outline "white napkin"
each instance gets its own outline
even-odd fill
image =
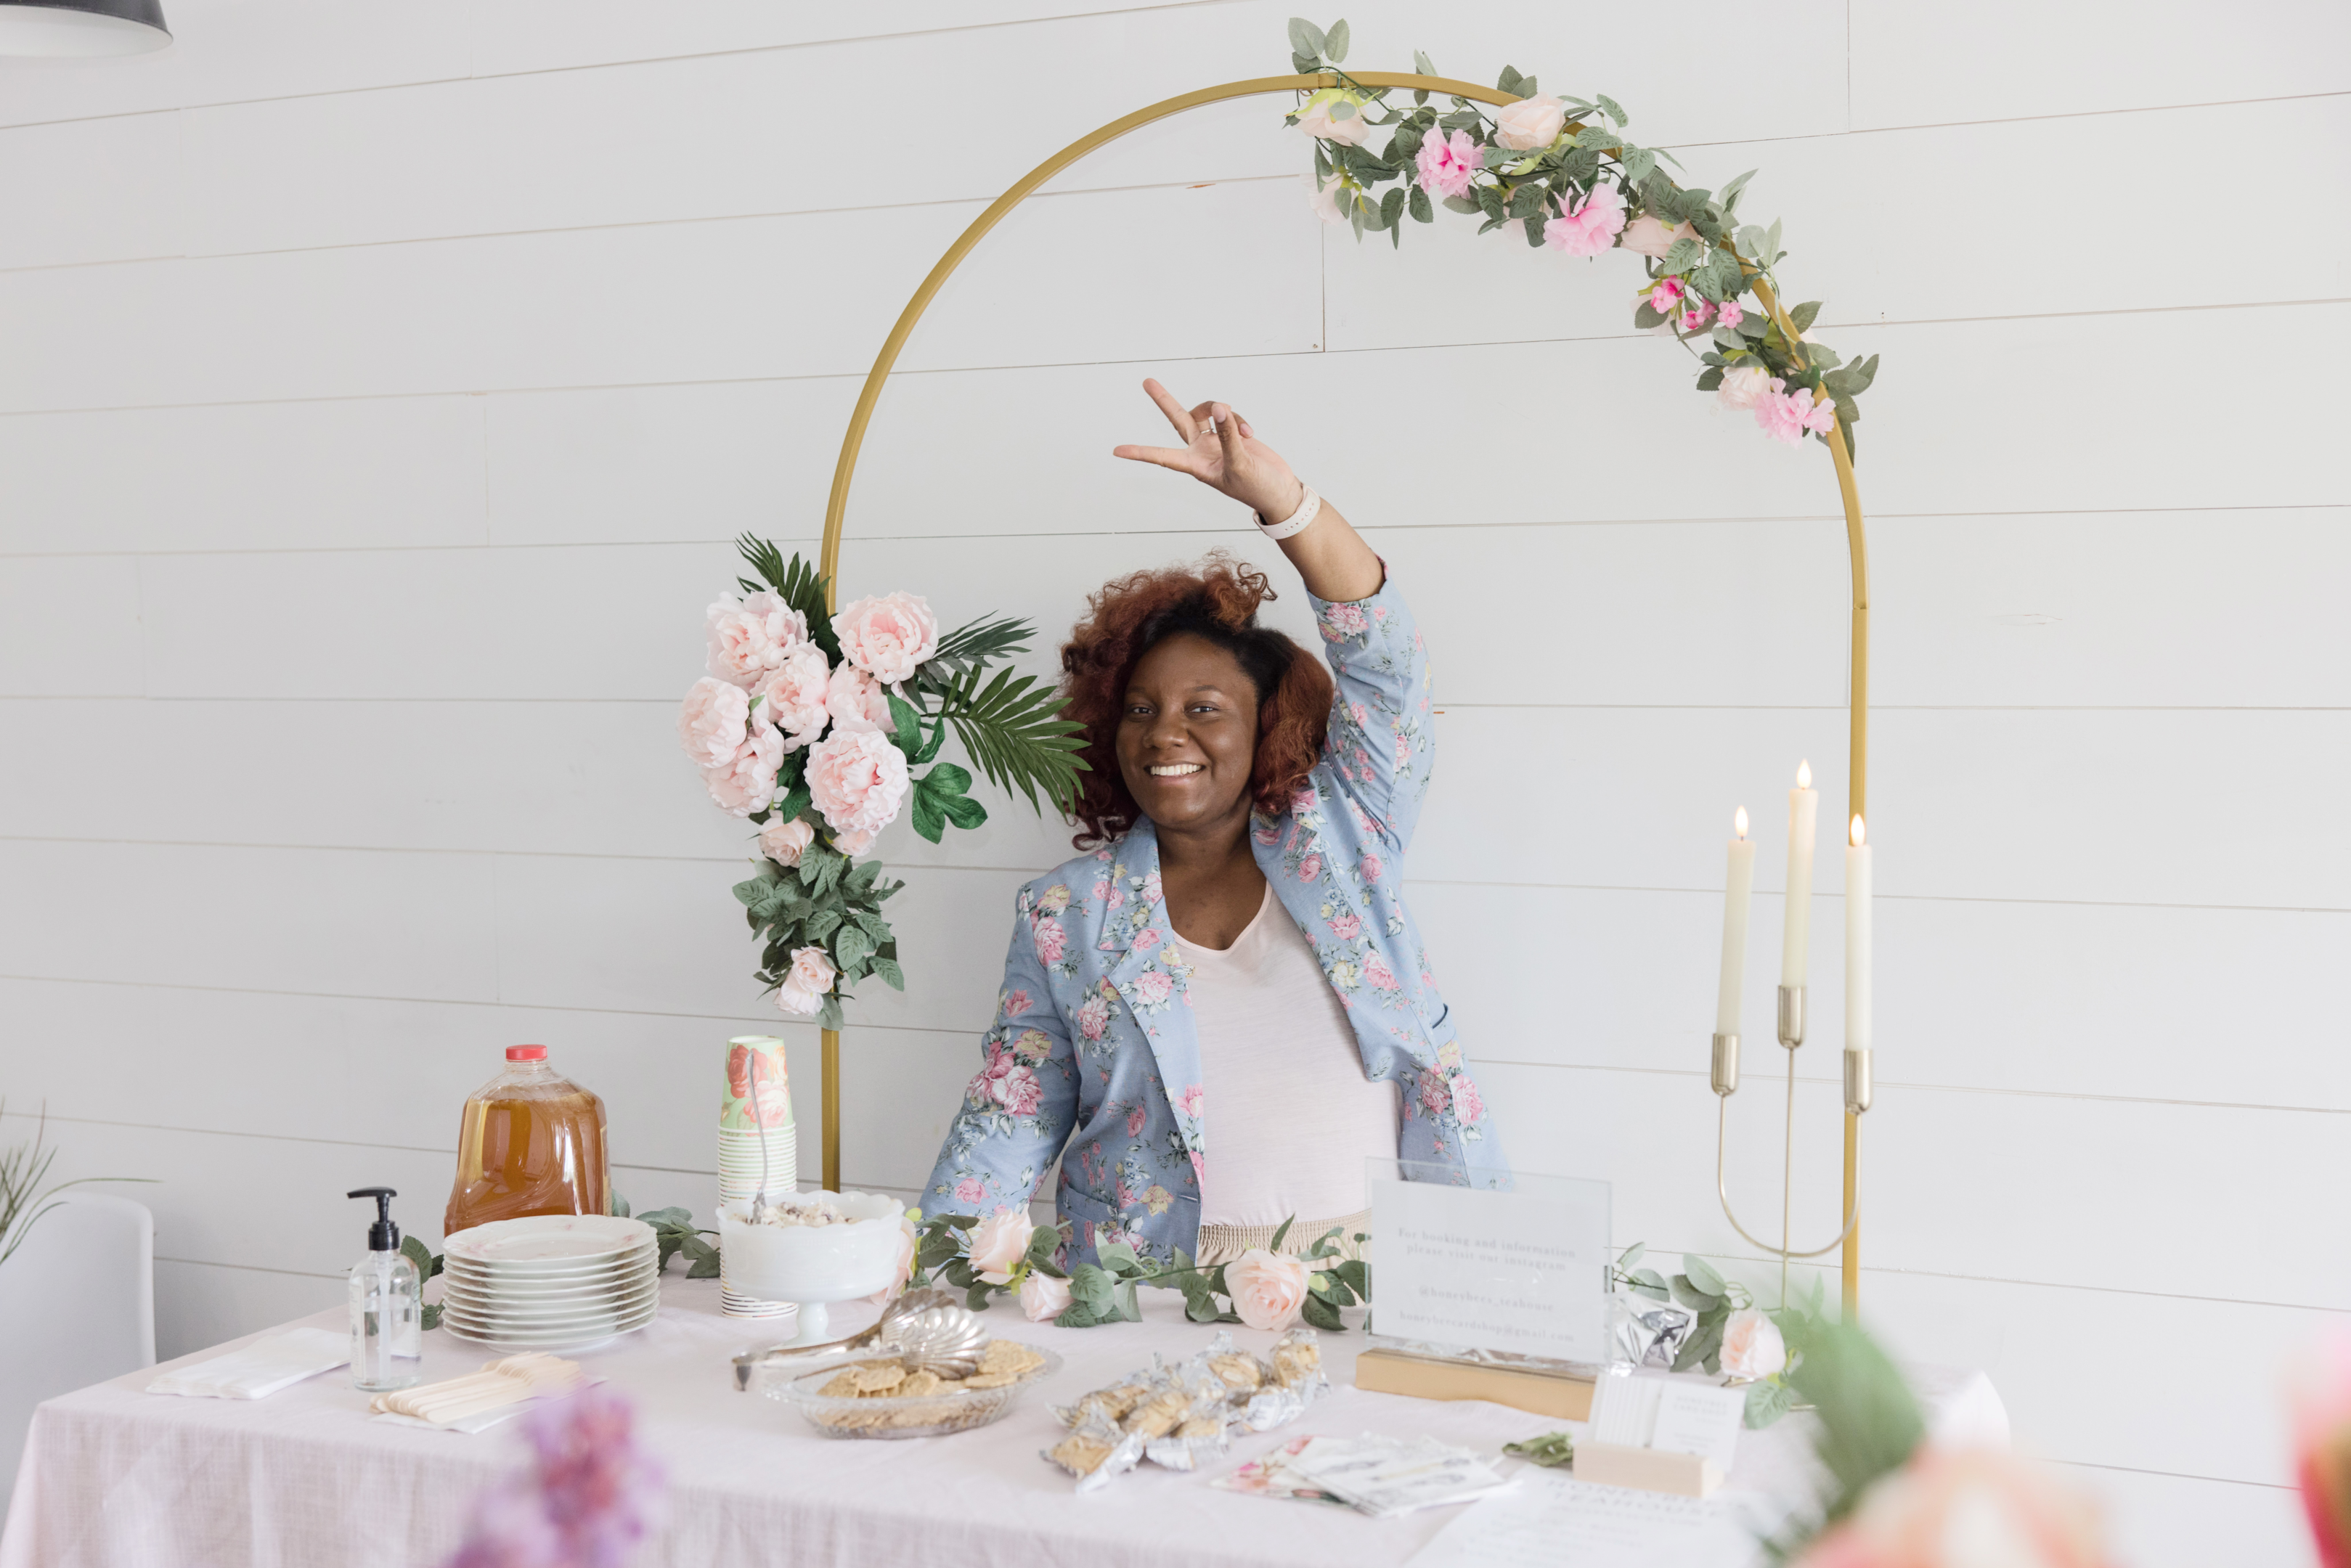
[[[319,1328],[295,1328],[258,1341],[235,1352],[161,1375],[146,1386],[150,1394],[205,1397],[259,1399],[309,1377],[350,1364],[350,1337]]]
[[[370,1404],[378,1419],[471,1434],[478,1432],[518,1413],[524,1405],[537,1398],[558,1396],[573,1391],[582,1383],[579,1364],[539,1353],[524,1353],[486,1363],[479,1373],[425,1385],[378,1395]]]

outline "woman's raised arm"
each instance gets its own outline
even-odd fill
[[[1290,517],[1304,499],[1305,488],[1284,459],[1257,438],[1249,422],[1222,402],[1207,402],[1186,411],[1157,380],[1146,380],[1143,386],[1186,444],[1179,448],[1119,445],[1113,455],[1153,464],[1186,474],[1255,511],[1266,523],[1277,525]],[[1353,602],[1372,597],[1384,583],[1384,568],[1379,559],[1325,497],[1311,527],[1277,542],[1313,596],[1332,602]]]

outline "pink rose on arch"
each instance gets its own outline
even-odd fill
[[[1433,1071],[1420,1073],[1418,1085],[1419,1100],[1429,1114],[1433,1116],[1442,1114],[1447,1108],[1450,1098],[1448,1087],[1443,1077]]]
[[[1645,214],[1635,219],[1625,228],[1621,242],[1625,248],[1651,257],[1663,258],[1677,240],[1697,237],[1695,229],[1686,221],[1669,231],[1663,223],[1653,215]]]
[[[837,734],[842,731],[878,732],[893,728],[887,692],[869,674],[845,664],[831,672],[827,682],[825,705]]]
[[[1358,938],[1362,932],[1362,923],[1359,917],[1350,912],[1333,916],[1330,922],[1330,927],[1333,934],[1343,941],[1353,941]]]
[[[1735,298],[1720,302],[1716,308],[1717,319],[1719,325],[1727,328],[1737,328],[1744,319],[1744,310]]]
[[[828,719],[829,666],[822,651],[806,643],[789,650],[777,667],[764,675],[753,692],[760,699],[758,714],[760,722],[786,731],[788,751],[810,743],[820,734]]]
[[[1127,1133],[1130,1137],[1135,1137],[1141,1134],[1147,1119],[1145,1111],[1139,1105],[1130,1111],[1126,1119]]]
[[[762,826],[758,841],[764,855],[783,866],[794,867],[799,864],[806,849],[814,839],[814,828],[802,818],[789,820],[773,819]]]
[[[1646,301],[1650,308],[1662,315],[1671,315],[1684,296],[1685,288],[1679,278],[1669,277],[1657,281],[1647,292]]]
[[[1375,881],[1382,875],[1383,866],[1376,853],[1367,852],[1361,857],[1360,865],[1363,875],[1368,880]]]
[[[741,818],[766,808],[773,800],[776,779],[784,751],[783,736],[770,728],[755,731],[741,744],[726,765],[703,768],[704,780],[715,802],[731,814]]]
[[[1059,963],[1065,955],[1067,938],[1065,929],[1056,921],[1048,919],[1038,922],[1033,928],[1034,945],[1040,959],[1047,964]]]
[[[1791,444],[1800,444],[1807,433],[1824,434],[1834,426],[1834,409],[1832,402],[1816,402],[1812,392],[1801,387],[1783,392],[1775,392],[1758,399],[1754,406],[1755,420],[1765,434]]]
[[[1719,409],[1744,412],[1752,411],[1762,398],[1781,391],[1784,385],[1783,380],[1771,375],[1768,371],[1757,366],[1745,366],[1728,370],[1715,392]]]
[[[904,755],[880,734],[861,731],[835,732],[811,748],[805,776],[815,806],[838,837],[856,836],[862,849],[897,816],[910,785]]]
[[[1322,862],[1319,855],[1310,854],[1303,858],[1299,864],[1297,875],[1301,882],[1311,882],[1318,877],[1322,869]]]
[[[1364,975],[1374,988],[1391,990],[1398,988],[1398,982],[1395,974],[1379,952],[1373,951],[1366,954],[1364,966]]]
[[[1680,327],[1685,331],[1694,331],[1705,326],[1712,314],[1713,308],[1711,302],[1699,298],[1695,298],[1684,305],[1680,319]]]
[[[885,685],[897,685],[910,678],[919,664],[934,656],[937,648],[938,625],[923,597],[899,591],[882,596],[860,599],[831,617],[831,622],[847,661]]]
[[[807,641],[806,619],[772,591],[763,591],[739,601],[727,594],[706,609],[705,618],[708,651],[707,665],[710,674],[746,687],[753,685],[765,672],[777,668],[791,647]]]
[[[1076,1016],[1081,1033],[1087,1040],[1098,1041],[1103,1038],[1109,1019],[1109,1006],[1101,997],[1092,997],[1080,1006]]]
[[[1172,996],[1174,988],[1172,980],[1165,972],[1155,969],[1148,969],[1139,976],[1134,983],[1137,994],[1148,1004],[1155,1004],[1166,1001]]]
[[[1154,949],[1160,944],[1161,938],[1159,933],[1154,928],[1146,927],[1136,932],[1133,941],[1134,950],[1146,952]]]
[[[747,736],[750,701],[741,687],[707,675],[696,681],[684,700],[677,725],[683,747],[700,768],[714,768],[729,766]]]
[[[1614,185],[1601,184],[1572,207],[1562,197],[1561,215],[1547,220],[1542,230],[1545,245],[1572,257],[1591,257],[1610,249],[1625,225],[1625,203],[1620,191]]]
[[[1503,106],[1493,111],[1497,126],[1496,141],[1506,149],[1523,152],[1548,148],[1558,140],[1564,127],[1566,114],[1562,101],[1551,94],[1541,94]]]
[[[1484,1119],[1485,1108],[1482,1100],[1472,1081],[1465,1074],[1456,1073],[1449,1081],[1453,1102],[1463,1121],[1472,1123]]]
[[[1204,1101],[1202,1085],[1195,1084],[1186,1087],[1182,1093],[1175,1098],[1173,1103],[1177,1110],[1186,1116],[1196,1120],[1202,1116]]]
[[[954,1196],[959,1202],[977,1203],[984,1201],[986,1195],[983,1186],[976,1177],[965,1176],[955,1186]]]
[[[1482,168],[1482,151],[1465,131],[1454,131],[1448,137],[1431,134],[1425,138],[1416,157],[1418,183],[1432,194],[1440,197],[1462,197],[1470,187],[1474,174]]]
[[[1370,106],[1361,94],[1332,87],[1319,90],[1306,100],[1297,112],[1297,128],[1311,137],[1358,147],[1364,145],[1375,132],[1363,111]],[[1351,107],[1351,112],[1343,118],[1333,115],[1333,107],[1343,101]]]

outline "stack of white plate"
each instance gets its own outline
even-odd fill
[[[457,1335],[503,1349],[559,1350],[586,1348],[649,1323],[659,1310],[658,1245],[653,1228],[640,1220],[611,1217],[558,1215],[494,1221],[445,1239],[442,1324]]]

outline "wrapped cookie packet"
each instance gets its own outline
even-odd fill
[[[1294,1419],[1326,1386],[1315,1330],[1301,1327],[1286,1332],[1265,1358],[1235,1348],[1229,1333],[1219,1332],[1202,1352],[1172,1365],[1155,1354],[1151,1365],[1051,1410],[1070,1431],[1041,1456],[1075,1477],[1080,1493],[1095,1490],[1146,1459],[1163,1468],[1188,1472],[1226,1451],[1233,1430],[1265,1431]]]

